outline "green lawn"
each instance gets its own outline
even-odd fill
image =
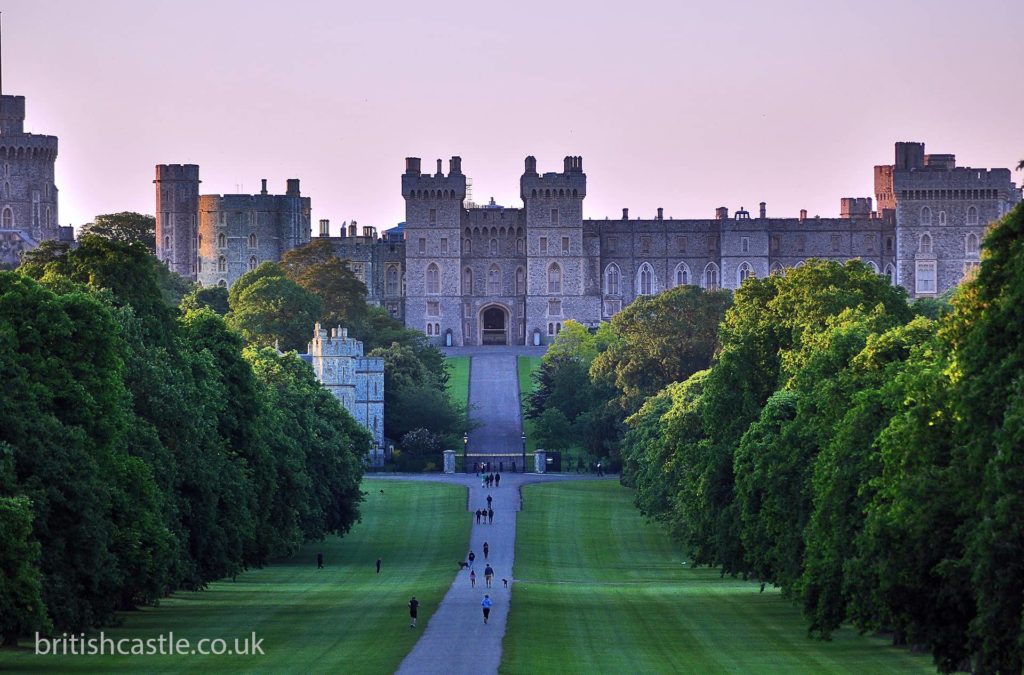
[[[526,397],[534,391],[534,383],[531,377],[532,373],[540,367],[542,357],[538,356],[529,356],[519,355],[517,359],[518,376],[521,401],[525,401]],[[527,437],[527,452],[534,452],[537,448],[537,444],[533,430],[533,422],[523,416],[523,423],[524,431]]]
[[[632,505],[632,492],[612,481],[586,482],[527,486],[524,490],[524,511],[519,515],[515,557],[517,578],[504,645],[502,673],[570,672],[607,673],[643,672],[852,673],[934,672],[930,658],[890,647],[884,639],[858,636],[851,628],[839,631],[830,642],[810,640],[798,609],[770,589],[760,594],[758,584],[720,577],[716,570],[682,566],[685,557],[659,526],[645,522]]]
[[[123,626],[104,631],[110,638],[151,638],[173,631],[175,639],[227,638],[230,647],[234,638],[246,638],[254,631],[263,641],[264,656],[142,656],[126,657],[90,656],[35,656],[30,643],[19,650],[0,650],[0,671],[43,672],[189,672],[220,671],[392,673],[416,641],[455,576],[454,564],[468,548],[465,488],[426,483],[366,480],[363,489],[368,492],[363,508],[363,520],[344,538],[305,547],[294,559],[240,575],[235,582],[217,582],[206,591],[177,593],[157,607],[123,615]],[[414,593],[421,602],[418,630],[408,628],[407,602]],[[314,562],[317,551],[324,552],[326,568],[318,571]],[[383,559],[382,573],[377,576],[373,566],[378,555]]]
[[[470,357],[464,356],[459,357],[447,357],[446,362],[449,376],[447,387],[452,400],[468,405],[470,366]]]

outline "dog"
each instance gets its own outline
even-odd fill
[[[504,588],[508,588],[508,580],[503,578],[502,580]]]
[[[468,562],[463,561],[459,561],[458,563],[460,572],[463,569],[468,568],[469,565]]]

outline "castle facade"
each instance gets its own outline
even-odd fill
[[[811,258],[843,261],[859,258],[914,297],[936,297],[954,286],[979,265],[979,248],[986,229],[1022,199],[1008,169],[958,168],[953,154],[926,155],[923,143],[896,143],[894,164],[874,167],[874,197],[842,197],[839,218],[770,217],[763,201],[755,213],[718,207],[713,218],[678,220],[664,215],[660,207],[653,218],[631,218],[627,208],[617,218],[589,219],[582,216],[588,184],[581,157],[565,157],[561,172],[538,172],[536,159],[527,156],[520,182],[521,207],[477,206],[467,201],[467,180],[458,157],[451,157],[446,174],[440,159],[433,173],[423,171],[420,158],[407,158],[400,185],[406,208],[405,224],[378,237],[375,228],[342,227],[340,236],[330,237],[328,221],[320,221],[320,234],[367,285],[369,303],[382,306],[437,345],[548,344],[569,318],[592,327],[612,317],[636,298],[686,284],[710,288],[737,288],[745,278],[781,274]],[[176,271],[208,285],[228,285],[264,260],[278,260],[284,251],[310,241],[309,200],[298,196],[298,181],[291,181],[285,196],[249,195],[198,197],[198,166],[162,165],[157,167],[158,187],[157,241],[171,244],[160,253]],[[189,189],[161,215],[161,186],[179,185],[183,174]],[[181,225],[191,237],[179,241]]]

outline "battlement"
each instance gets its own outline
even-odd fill
[[[312,356],[338,356],[363,357],[363,343],[358,340],[348,337],[347,328],[340,326],[329,329],[324,329],[318,321],[315,325],[313,340],[309,343],[307,351]]]
[[[0,155],[6,158],[39,159],[50,161],[55,160],[58,149],[58,138],[54,136],[20,133],[16,135],[6,135],[0,134]]]
[[[155,181],[170,181],[174,180],[185,181],[199,181],[199,166],[194,164],[158,164],[156,167],[156,176]]]
[[[530,198],[542,198],[569,197],[582,200],[586,195],[586,175],[582,169],[582,156],[565,156],[563,166],[563,173],[547,172],[539,175],[536,169],[536,159],[532,156],[528,156],[525,160],[525,168],[521,180],[521,197],[524,201]]]
[[[868,197],[845,197],[841,199],[840,218],[858,218],[856,217],[868,218],[872,217],[872,198]]]
[[[437,159],[436,173],[432,175],[421,173],[421,167],[420,158],[412,157],[406,158],[406,170],[402,177],[402,195],[407,199],[456,199],[463,202],[466,196],[466,177],[461,170],[461,157],[453,156],[449,161],[449,172],[447,176],[442,172],[442,159]]]

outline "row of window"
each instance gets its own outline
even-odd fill
[[[900,190],[900,199],[908,199],[921,200],[926,199],[949,200],[972,199],[995,199],[999,198],[999,190],[995,189],[932,189],[928,190]]]
[[[920,225],[924,226],[928,226],[932,225],[932,211],[930,207],[926,206],[920,210]],[[974,206],[970,206],[967,211],[966,222],[967,226],[978,226],[978,209]],[[946,211],[940,210],[937,217],[937,224],[944,227],[947,223],[947,218]]]
[[[0,217],[0,223],[4,229],[13,229],[15,225],[14,213],[12,207],[4,206],[2,213],[2,217]],[[51,208],[50,206],[45,206],[45,217],[41,224],[45,227],[51,227],[53,223]],[[40,226],[40,212],[38,203],[34,203],[32,215],[33,225]]]
[[[227,260],[225,256],[219,256],[217,260],[216,267],[216,272],[227,272]],[[259,266],[259,262],[256,256],[250,256],[247,267],[249,271],[253,271]],[[203,259],[200,257],[197,262],[198,263],[197,270],[199,273],[203,273]]]
[[[964,242],[964,249],[966,254],[975,255],[979,254],[979,239],[978,235],[972,232],[965,235]],[[918,252],[924,254],[933,254],[933,237],[928,232],[920,234]]]

